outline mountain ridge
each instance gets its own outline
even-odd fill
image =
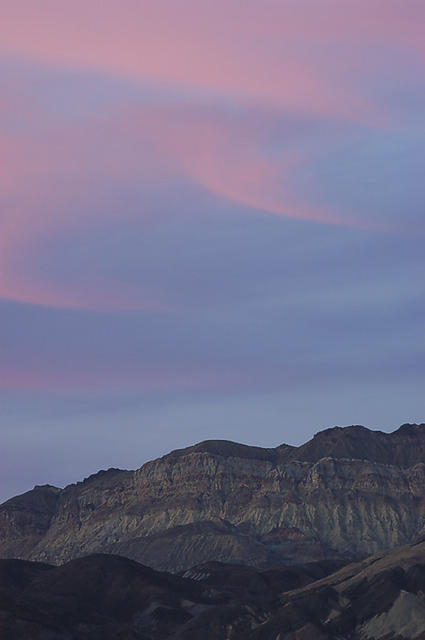
[[[370,429],[361,425],[352,425],[344,427],[336,426],[325,429],[315,433],[312,439],[301,445],[297,446],[284,443],[274,447],[263,447],[242,444],[234,441],[209,439],[184,448],[175,450],[156,459],[177,459],[182,455],[187,455],[191,453],[211,453],[225,457],[242,457],[280,462],[288,462],[292,460],[316,462],[323,457],[331,457],[369,460],[373,462],[381,462],[398,466],[410,466],[424,459],[425,447],[425,423],[405,423],[391,433]],[[421,442],[422,447],[411,450],[407,455],[396,452],[399,457],[399,462],[388,462],[394,458],[394,446],[401,437],[409,437],[413,440]],[[368,440],[362,448],[357,446],[354,438],[360,434]]]
[[[361,426],[335,427],[319,432],[300,448],[282,444],[274,448],[253,447],[229,441],[209,440],[178,450],[146,463],[134,472],[111,468],[60,489],[51,486],[37,487],[0,505],[0,556],[59,563],[93,552],[118,553],[162,570],[178,571],[209,560],[246,563],[262,567],[334,557],[346,560],[355,559],[380,550],[411,542],[425,533],[425,424],[405,424],[392,433],[373,431]]]

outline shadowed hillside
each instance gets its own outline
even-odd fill
[[[112,555],[94,555],[72,561],[60,567],[17,560],[0,560],[0,637],[4,640],[186,640],[359,640],[424,640],[425,633],[425,542],[374,556],[340,569],[335,563],[319,563],[268,570],[213,562],[194,567],[181,576],[158,572],[130,560]]]

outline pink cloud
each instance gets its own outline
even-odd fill
[[[274,0],[232,0],[209,2],[162,0],[158,2],[129,0],[118,3],[111,0],[63,3],[52,0],[3,0],[0,17],[0,43],[4,53],[32,58],[54,66],[92,70],[183,87],[221,92],[278,108],[310,113],[329,114],[360,120],[379,117],[379,108],[349,86],[345,74],[360,63],[365,74],[374,61],[364,59],[362,49],[364,44],[402,46],[421,56],[424,52],[423,25],[425,18],[425,5],[415,0],[398,1],[392,0],[349,0],[343,3],[332,0],[285,2]]]
[[[157,185],[158,190],[172,177],[183,176],[221,198],[242,204],[258,211],[300,219],[361,228],[374,228],[373,222],[316,207],[304,200],[293,186],[295,173],[315,158],[307,151],[300,152],[289,142],[277,155],[267,152],[267,142],[273,122],[266,113],[259,117],[234,118],[214,111],[156,105],[133,108],[121,108],[85,122],[75,124],[60,131],[24,137],[3,136],[1,143],[6,161],[0,183],[3,211],[0,241],[0,297],[27,303],[78,309],[140,309],[162,311],[171,309],[169,303],[159,292],[147,292],[112,279],[103,282],[101,277],[91,278],[89,273],[85,282],[74,286],[49,282],[39,276],[33,266],[41,261],[49,237],[68,234],[74,230],[104,224],[108,215],[122,220],[135,215],[139,224],[149,217],[149,202],[130,213],[125,210],[110,212],[93,205],[107,181],[117,184]]]
[[[361,212],[353,217],[343,212],[324,208],[311,203],[299,193],[294,185],[297,173],[310,163],[320,161],[320,153],[309,149],[299,149],[296,143],[280,141],[279,152],[269,153],[268,142],[273,135],[274,118],[265,111],[261,118],[223,117],[214,112],[163,107],[157,107],[153,109],[128,110],[123,117],[129,130],[128,135],[140,135],[160,156],[169,158],[169,162],[178,167],[183,174],[212,193],[224,199],[244,205],[257,211],[296,219],[361,229],[389,231],[390,227],[362,217]]]
[[[40,268],[54,239],[99,229],[108,220],[149,224],[151,214],[148,189],[172,189],[173,181],[185,179],[224,199],[265,214],[357,228],[388,230],[358,211],[355,215],[314,205],[296,188],[298,172],[322,159],[312,143],[304,146],[283,139],[272,153],[268,147],[276,117],[285,113],[376,125],[388,124],[388,111],[362,86],[351,81],[353,77],[371,78],[379,72],[388,46],[404,50],[415,60],[424,61],[425,2],[412,0],[255,0],[146,0],[72,0],[2,0],[0,8],[0,54],[66,71],[89,71],[181,91],[180,102],[131,106],[120,103],[119,89],[115,108],[57,126],[43,110],[43,100],[32,102],[33,87],[23,87],[10,82],[0,101],[0,117],[5,123],[17,112],[25,125],[7,133],[5,125],[0,131],[0,298],[22,303],[81,310],[143,310],[151,313],[176,311],[162,291],[139,286],[95,271],[65,282]],[[83,361],[58,368],[48,362],[35,366],[30,360],[10,369],[4,361],[0,368],[0,389],[78,391],[121,388],[142,390],[183,389],[207,390],[247,387],[259,372],[210,368],[136,367]],[[136,184],[140,190],[140,207],[136,210],[102,208],[104,187],[111,184],[124,190]],[[207,104],[241,106],[240,113],[211,108]]]
[[[228,390],[254,381],[259,376],[254,371],[240,370],[236,369],[224,371],[206,367],[202,368],[166,366],[162,368],[148,367],[135,370],[128,366],[123,369],[116,366],[99,368],[91,362],[86,364],[79,362],[77,367],[70,368],[64,367],[60,368],[24,366],[0,367],[0,389],[9,390],[73,392],[99,391],[111,390],[115,392],[122,390],[136,390],[140,392],[170,390],[188,390],[195,391]]]
[[[48,239],[83,226],[101,224],[107,213],[91,206],[94,193],[108,180],[117,184],[144,183],[161,187],[168,177],[183,176],[222,198],[275,215],[362,228],[378,228],[359,214],[350,218],[341,211],[325,210],[306,201],[294,186],[298,170],[321,157],[310,151],[296,151],[288,146],[278,154],[267,153],[265,141],[268,133],[267,114],[293,112],[382,125],[385,110],[350,80],[350,74],[380,69],[381,56],[367,58],[362,47],[374,46],[377,52],[389,45],[403,48],[421,61],[425,50],[423,31],[425,4],[420,0],[346,0],[299,0],[290,3],[279,0],[238,0],[194,1],[101,0],[62,2],[55,0],[3,0],[0,9],[0,53],[66,70],[93,71],[157,84],[162,87],[195,91],[259,109],[263,115],[261,122],[239,118],[229,119],[211,111],[160,105],[128,109],[121,106],[115,112],[56,130],[41,113],[37,116],[44,130],[37,136],[0,134],[1,154],[0,193],[2,212],[0,242],[0,297],[23,302],[71,308],[164,310],[170,307],[160,292],[144,291],[116,281],[88,278],[85,285],[63,285],[42,279],[33,266],[40,262]],[[24,119],[25,107],[16,95],[7,95],[0,104],[0,112],[9,116],[17,103]],[[141,202],[140,221],[147,214]],[[75,203],[71,216],[69,203]]]
[[[93,207],[92,200],[98,196],[97,191],[108,181],[135,180],[142,175],[149,181],[157,179],[154,160],[140,154],[136,159],[131,152],[126,156],[118,149],[105,149],[105,153],[101,152],[102,145],[109,145],[104,123],[98,121],[95,126],[85,123],[66,129],[60,133],[25,137],[6,135],[0,136],[0,144],[4,161],[0,177],[0,196],[2,207],[0,242],[0,297],[24,303],[72,309],[103,310],[130,310],[134,309],[163,312],[171,309],[169,303],[163,299],[160,292],[149,291],[109,278],[103,281],[101,274],[89,273],[75,285],[49,281],[40,278],[34,266],[42,262],[46,244],[52,236],[66,234],[82,227],[105,222],[106,213]],[[125,219],[125,211],[120,211],[116,214]]]

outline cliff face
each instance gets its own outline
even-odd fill
[[[425,511],[425,425],[405,425],[392,434],[371,431],[362,427],[333,428],[319,433],[309,442],[299,448],[283,445],[272,450],[220,441],[209,441],[175,452],[146,464],[137,471],[108,470],[62,490],[41,486],[0,506],[0,556],[21,558],[59,563],[84,554],[101,551],[121,554],[159,569],[178,571],[209,560],[237,562],[263,567],[334,556],[349,559],[410,542],[423,533]]]

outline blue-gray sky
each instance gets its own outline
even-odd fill
[[[206,438],[226,438],[266,446],[302,443],[322,427],[359,423],[385,430],[425,418],[425,86],[424,3],[420,0],[278,0],[163,0],[159,2],[101,0],[3,0],[0,7],[0,217],[0,500],[45,482],[63,485],[106,466],[137,467],[150,458]]]

